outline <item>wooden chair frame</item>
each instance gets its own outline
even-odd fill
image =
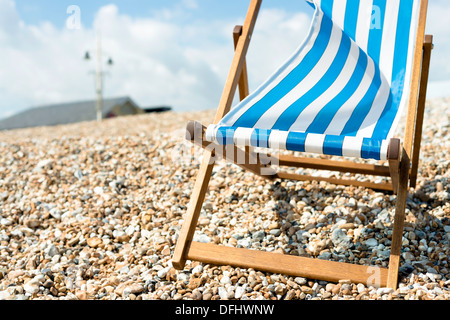
[[[404,140],[403,145],[398,138],[390,141],[388,152],[388,165],[359,164],[349,161],[338,161],[322,159],[304,158],[282,155],[278,156],[279,166],[298,167],[390,177],[390,183],[382,183],[362,182],[354,180],[314,177],[283,172],[275,172],[271,175],[262,175],[260,170],[268,168],[248,146],[244,149],[233,146],[221,146],[204,141],[205,127],[196,122],[188,122],[186,138],[204,148],[203,158],[173,256],[172,262],[174,267],[181,270],[185,267],[186,260],[192,260],[215,265],[228,265],[290,275],[335,282],[346,278],[352,282],[397,289],[401,249],[401,243],[404,225],[406,201],[409,187],[416,187],[425,103],[431,53],[433,46],[433,37],[425,34],[425,28],[428,0],[422,0],[421,4],[409,103]],[[384,268],[273,253],[194,242],[193,238],[216,158],[218,152],[225,159],[269,180],[284,179],[304,181],[320,180],[334,184],[359,186],[397,193],[389,267]],[[246,56],[262,0],[251,0],[250,5],[244,25],[235,27],[233,34],[235,46],[235,54],[214,122],[217,124],[230,110],[234,96],[238,87],[241,101],[249,94],[246,61]],[[243,164],[235,160],[240,157],[251,160]]]

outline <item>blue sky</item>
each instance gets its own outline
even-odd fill
[[[95,99],[93,71],[96,66],[81,59],[88,50],[94,55],[97,30],[101,29],[103,49],[107,57],[112,57],[115,62],[105,78],[105,97],[129,96],[142,106],[171,105],[177,111],[197,110],[216,108],[220,98],[233,55],[232,32],[234,25],[243,23],[248,8],[249,0],[29,0],[0,0],[0,119],[34,106],[80,100]],[[308,30],[313,10],[304,0],[264,0],[248,54],[248,61],[250,89],[254,89],[285,61],[303,40]],[[447,22],[450,12],[450,2],[446,0],[432,0],[429,6],[427,32],[435,35],[436,48],[433,53],[429,92],[431,97],[450,95],[450,65],[447,60],[450,53],[450,29]],[[66,20],[72,16],[66,12],[70,5],[77,5],[80,9],[81,27],[73,30],[67,27]]]
[[[67,18],[65,12],[68,6],[73,5],[78,5],[82,11],[82,23],[87,27],[91,27],[96,13],[103,6],[113,3],[119,7],[122,13],[135,18],[148,18],[146,17],[157,15],[160,10],[169,8],[174,8],[180,5],[180,0],[125,0],[119,1],[97,0],[57,0],[22,0],[16,2],[17,10],[25,22],[32,24],[36,24],[43,21],[51,21],[56,27],[63,27]],[[184,17],[187,21],[222,19],[238,17],[244,16],[248,5],[248,1],[242,0],[199,0],[194,2],[186,1],[184,3],[192,3],[192,11],[186,10]],[[311,8],[305,1],[297,0],[267,0],[263,3],[265,8],[283,8],[290,11],[299,11],[312,12]]]

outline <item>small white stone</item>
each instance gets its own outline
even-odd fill
[[[171,268],[167,267],[163,269],[162,269],[157,272],[157,276],[160,278],[164,278],[167,274],[170,269]]]
[[[193,268],[192,273],[192,275],[199,275],[201,274],[203,270],[203,266],[201,265],[197,265],[197,266]]]
[[[195,235],[194,237],[194,241],[202,243],[210,243],[211,241],[210,237],[206,236],[208,235],[202,234],[198,234],[200,235]]]
[[[360,284],[357,285],[358,294],[359,293],[361,293],[366,290],[366,289],[365,285],[364,285],[360,283]]]
[[[390,294],[388,293],[392,293],[395,291],[391,288],[379,288],[376,293],[379,295]]]
[[[56,229],[54,233],[54,236],[59,239],[60,238],[62,233],[61,232],[59,229]]]
[[[132,237],[131,236],[134,234],[135,230],[134,226],[130,226],[126,228],[125,232],[128,236]]]
[[[227,299],[228,294],[227,290],[223,287],[219,287],[218,289],[218,293],[221,299]]]
[[[142,229],[141,232],[141,236],[142,236],[148,239],[151,237],[151,232],[145,229]]]
[[[6,290],[2,291],[0,291],[0,300],[10,300],[11,296],[9,292]]]
[[[237,243],[238,247],[249,248],[251,244],[249,240],[245,239],[241,239],[237,241]]]
[[[413,261],[415,259],[414,255],[410,252],[404,252],[403,254],[402,252],[402,256],[405,260],[409,261]]]
[[[99,195],[104,193],[103,188],[98,186],[99,187],[95,187],[94,189],[94,193]]]
[[[306,284],[307,283],[307,279],[300,277],[296,277],[294,280],[297,284],[302,285]]]
[[[235,299],[240,299],[243,295],[245,292],[245,287],[243,286],[238,286],[235,290]]]
[[[6,218],[2,218],[0,221],[0,224],[4,226],[7,226],[12,225],[12,221],[10,221],[10,220]]]
[[[62,219],[61,218],[61,211],[57,208],[52,208],[49,212],[52,217],[58,220]]]
[[[365,244],[369,247],[374,247],[378,245],[378,241],[376,239],[372,238],[367,240],[366,239]]]
[[[399,292],[403,294],[404,294],[408,293],[411,289],[407,286],[403,286],[399,288]]]
[[[188,282],[190,277],[189,276],[189,275],[183,272],[180,272],[177,276],[177,281],[180,282]]]
[[[23,286],[23,288],[26,293],[33,294],[39,292],[39,288],[40,284],[38,280],[37,279],[33,279],[29,281]]]
[[[224,275],[221,280],[220,283],[225,284],[230,284],[232,283],[230,278],[229,277]]]

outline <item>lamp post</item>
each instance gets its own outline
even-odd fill
[[[95,73],[96,77],[96,97],[97,95],[96,104],[96,108],[97,122],[101,122],[103,117],[102,113],[103,109],[103,80],[105,73],[102,67],[102,51],[101,36],[99,35],[97,36],[96,65],[96,69]],[[91,60],[91,56],[88,50],[83,58],[87,61]],[[110,67],[114,64],[112,58],[108,58],[107,63]]]

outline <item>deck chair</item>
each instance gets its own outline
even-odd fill
[[[188,122],[186,138],[205,148],[202,162],[172,260],[173,267],[183,269],[187,259],[217,265],[228,265],[334,282],[344,279],[354,282],[396,289],[398,282],[402,238],[408,189],[416,185],[422,129],[432,42],[432,36],[425,35],[428,0],[307,0],[315,10],[308,36],[293,55],[269,79],[249,95],[246,62],[246,55],[262,0],[251,0],[245,24],[234,29],[235,54],[214,123],[206,127],[195,121]],[[383,268],[232,247],[193,241],[194,233],[214,166],[215,159],[218,154],[223,158],[270,181],[281,179],[308,181],[323,180],[333,184],[365,187],[395,193],[397,197],[389,263],[388,268]],[[307,168],[386,177],[388,183],[378,183],[357,180],[326,178],[281,172],[272,167],[273,162],[279,167]],[[393,137],[403,110],[406,110],[406,126],[403,140]],[[277,162],[265,161],[254,149],[285,150],[271,157]],[[321,154],[321,158],[296,157],[286,151]],[[238,86],[241,102],[231,109]],[[376,161],[357,161],[355,159],[370,159]]]

